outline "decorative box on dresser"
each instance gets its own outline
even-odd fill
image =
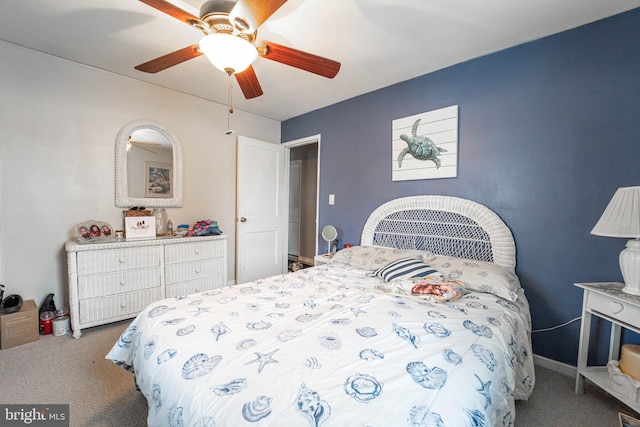
[[[129,241],[89,244],[79,244],[75,241],[70,241],[65,244],[68,262],[70,313],[74,338],[80,338],[82,329],[134,317],[150,303],[160,299],[204,291],[225,286],[227,282],[227,236],[213,236],[174,238],[162,238],[151,240]]]

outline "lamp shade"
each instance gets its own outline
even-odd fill
[[[254,45],[244,39],[234,35],[225,33],[215,33],[204,36],[199,43],[200,49],[214,66],[224,72],[239,73],[243,71],[251,65],[258,58],[258,52]]]
[[[640,186],[618,188],[601,217],[591,232],[591,234],[609,237],[632,238],[640,238]]]

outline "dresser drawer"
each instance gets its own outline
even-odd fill
[[[207,291],[213,289],[224,287],[224,284],[221,276],[213,276],[205,279],[187,281],[171,285],[167,285],[166,290],[166,297],[171,298],[183,295],[187,295]]]
[[[597,312],[605,316],[614,318],[632,325],[635,325],[640,317],[640,308],[622,301],[612,299],[612,298],[593,292],[589,292],[588,302],[587,304],[590,310]]]
[[[160,266],[162,250],[162,247],[141,247],[137,248],[111,249],[94,251],[78,252],[77,256],[78,274],[81,275],[99,273]]]
[[[176,264],[166,265],[165,282],[168,286],[169,285],[181,282],[221,275],[224,261],[222,258],[213,258],[204,260],[187,262]]]
[[[216,241],[211,241],[193,242],[167,245],[165,249],[165,264],[171,264],[217,257],[223,257],[225,254],[226,240],[220,240]]]
[[[78,294],[80,299],[92,298],[107,295],[140,290],[157,287],[161,287],[161,270],[159,267],[151,268],[131,270],[126,270],[114,273],[107,273],[79,276],[78,281]]]
[[[161,287],[151,290],[114,295],[97,298],[81,300],[79,304],[79,321],[81,325],[86,323],[101,322],[105,323],[112,319],[114,320],[123,319],[128,316],[133,317],[143,310],[147,305],[162,298],[163,297]]]

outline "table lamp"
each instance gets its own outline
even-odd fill
[[[640,186],[618,188],[601,217],[590,234],[609,237],[629,238],[625,249],[620,253],[619,262],[625,285],[623,292],[634,295],[640,295]]]

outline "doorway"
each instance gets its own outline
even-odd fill
[[[310,266],[313,266],[317,248],[317,226],[319,167],[319,136],[291,142],[285,144],[289,149],[289,212],[288,235],[288,260],[289,270],[293,271]]]

